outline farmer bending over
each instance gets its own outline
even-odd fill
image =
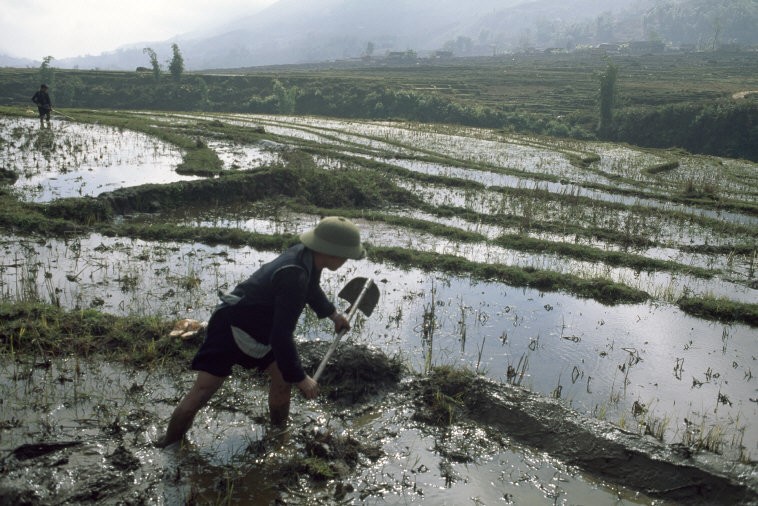
[[[47,120],[47,126],[50,127],[50,114],[53,108],[50,97],[48,93],[48,88],[46,84],[41,84],[40,89],[32,96],[31,100],[37,105],[39,114],[41,129],[44,125],[44,121]]]
[[[230,374],[234,363],[248,369],[256,367],[270,375],[269,406],[271,423],[276,426],[286,425],[288,419],[292,384],[296,385],[307,399],[314,399],[319,393],[319,384],[303,371],[293,335],[296,325],[306,303],[313,309],[319,318],[329,317],[334,323],[335,332],[351,328],[348,321],[327,298],[319,284],[321,273],[324,268],[335,271],[349,259],[362,259],[366,252],[361,244],[359,230],[352,222],[340,217],[328,217],[321,220],[316,227],[300,236],[301,243],[290,248],[270,262],[263,265],[229,294],[220,296],[222,301],[216,308],[209,321],[206,338],[193,360],[191,368],[198,371],[194,385],[172,413],[166,433],[155,445],[162,448],[180,440],[190,428],[196,414],[210,399]]]

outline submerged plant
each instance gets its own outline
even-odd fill
[[[432,285],[431,292],[431,299],[429,303],[424,306],[421,327],[421,339],[424,351],[424,373],[427,374],[432,370],[433,362],[432,362],[434,342],[434,335],[437,325],[437,321],[435,316],[436,304],[436,288]]]

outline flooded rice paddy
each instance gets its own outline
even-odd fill
[[[180,151],[171,145],[149,137],[144,134],[116,128],[75,123],[65,123],[53,129],[38,129],[36,120],[10,118],[0,116],[0,157],[4,169],[17,173],[18,178],[13,187],[23,200],[37,202],[49,202],[57,198],[93,196],[119,188],[155,183],[159,184],[192,179],[197,177],[177,175],[174,169],[181,160]]]
[[[413,423],[411,406],[390,402],[360,406],[349,414],[322,402],[296,401],[292,415],[292,434],[274,434],[266,424],[265,389],[260,379],[239,370],[225,385],[211,408],[200,413],[191,434],[191,444],[181,449],[156,450],[151,443],[176,402],[194,379],[187,373],[173,374],[128,370],[109,364],[92,364],[71,359],[53,363],[45,368],[22,363],[9,366],[15,378],[3,378],[0,384],[4,398],[4,446],[26,441],[32,433],[36,438],[70,445],[57,450],[27,448],[17,459],[29,467],[5,464],[2,490],[14,503],[197,504],[311,504],[359,503],[368,504],[405,504],[409,503],[460,504],[475,498],[480,504],[519,503],[651,504],[650,499],[636,491],[605,484],[555,459],[522,446],[490,442],[492,436],[474,427],[460,427],[443,441]],[[361,464],[349,479],[320,480],[304,489],[294,480],[284,495],[271,485],[278,481],[262,463],[285,468],[299,448],[295,440],[328,431],[367,440],[382,451],[361,458]]]
[[[740,479],[755,489],[758,448],[758,390],[752,372],[758,353],[756,328],[744,323],[715,321],[686,314],[675,302],[682,296],[715,297],[755,305],[756,214],[665,198],[681,195],[687,185],[753,205],[758,185],[754,163],[594,143],[532,138],[476,129],[292,117],[134,113],[166,127],[212,121],[237,127],[263,126],[270,142],[238,143],[209,133],[205,143],[219,154],[228,173],[286,165],[289,150],[313,150],[313,166],[338,179],[344,171],[376,171],[376,176],[421,199],[422,207],[389,206],[378,211],[384,218],[354,216],[368,245],[460,257],[476,264],[499,264],[619,283],[650,294],[646,302],[608,305],[566,292],[520,287],[440,270],[433,264],[413,269],[371,259],[352,263],[322,278],[326,293],[333,297],[354,276],[371,276],[381,288],[380,304],[373,316],[358,320],[350,340],[400,359],[413,373],[423,376],[438,366],[465,367],[496,383],[523,387],[591,419],[599,419],[656,441],[714,452],[739,469]],[[5,462],[5,478],[22,492],[49,504],[75,499],[78,487],[113,497],[105,485],[113,474],[129,475],[128,497],[150,503],[179,504],[192,498],[201,503],[266,504],[278,497],[299,505],[309,494],[322,503],[362,500],[369,503],[495,504],[668,504],[665,500],[610,482],[502,434],[503,442],[475,427],[458,426],[443,438],[414,423],[410,407],[400,393],[389,393],[380,403],[337,409],[320,402],[295,401],[292,438],[306,441],[316,430],[358,434],[382,447],[383,457],[365,460],[345,478],[318,485],[290,485],[287,491],[267,489],[264,460],[282,459],[298,445],[271,439],[265,420],[265,384],[244,373],[226,384],[219,404],[203,411],[189,436],[191,447],[164,453],[151,447],[171,409],[193,378],[187,371],[136,371],[118,364],[62,359],[46,364],[5,356],[1,378],[0,432],[3,451],[37,441],[78,441],[77,445],[46,456],[55,473]],[[58,238],[6,233],[0,242],[0,296],[6,301],[40,301],[71,309],[95,309],[110,314],[207,319],[220,291],[227,291],[278,252],[239,246],[113,236],[93,230]],[[103,125],[59,123],[48,132],[36,129],[36,121],[0,117],[3,168],[19,174],[13,186],[22,201],[49,202],[61,197],[106,195],[116,189],[201,179],[175,174],[182,150],[144,135]],[[298,234],[316,224],[321,213],[285,206],[223,203],[116,217],[116,223],[146,226],[153,222],[197,229],[234,229],[270,236]],[[526,250],[497,240],[514,235],[673,262],[658,269],[639,269],[550,250]],[[304,341],[329,340],[329,329],[306,314],[297,330]],[[432,224],[477,236],[465,242],[431,227],[415,228],[407,223]],[[652,176],[645,170],[677,156],[679,167]],[[472,441],[471,458],[449,457]],[[102,475],[85,476],[94,463],[106,464]],[[585,166],[575,160],[593,156],[598,160]],[[20,483],[38,483],[26,493]],[[105,429],[120,426],[117,438]]]

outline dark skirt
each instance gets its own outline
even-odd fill
[[[231,375],[232,367],[236,364],[248,369],[257,368],[263,372],[274,361],[274,354],[270,351],[261,358],[254,358],[247,355],[236,345],[231,329],[232,324],[253,336],[259,336],[270,324],[271,316],[265,311],[250,307],[244,308],[234,306],[219,309],[214,312],[209,321],[206,338],[192,361],[191,370],[203,371],[218,377],[227,377]]]

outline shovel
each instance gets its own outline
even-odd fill
[[[379,291],[377,287],[370,278],[357,277],[348,282],[346,286],[339,292],[338,296],[351,304],[346,318],[350,323],[357,310],[363,312],[367,317],[371,315],[379,299]],[[316,382],[322,374],[328,360],[331,356],[336,348],[339,342],[346,333],[347,329],[343,328],[338,334],[326,353],[318,367],[313,377]]]
[[[72,117],[62,113],[58,111],[53,109],[52,112],[53,112],[57,115],[62,116],[67,119],[71,121],[78,121]]]

